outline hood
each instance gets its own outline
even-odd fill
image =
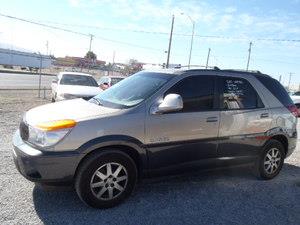
[[[94,96],[98,94],[103,91],[100,87],[89,86],[71,85],[59,85],[57,91],[59,93],[64,93],[73,95],[78,96]]]
[[[120,111],[120,109],[109,108],[97,105],[89,102],[82,99],[75,99],[73,100],[69,100],[53,103],[48,104],[37,107],[30,110],[25,114],[25,121],[29,124],[34,125],[38,123],[51,121],[67,119],[71,119],[77,121],[81,121],[87,118],[108,115]]]

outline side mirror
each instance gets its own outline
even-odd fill
[[[56,80],[52,80],[52,83],[56,83],[56,85],[58,81]]]
[[[181,96],[177,94],[168,94],[163,100],[163,102],[159,104],[157,108],[153,110],[152,114],[160,114],[170,112],[178,111],[182,109],[183,107],[183,101]]]

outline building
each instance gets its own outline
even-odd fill
[[[67,56],[65,57],[60,57],[56,58],[53,64],[56,66],[74,67],[87,67],[94,66],[92,67],[102,66],[106,64],[106,62],[105,61],[97,60],[91,60],[86,58],[76,57]]]
[[[47,68],[51,66],[52,62],[52,60],[50,56],[40,54],[21,51],[19,51],[8,49],[0,48],[0,65],[11,66],[17,66],[33,68]]]

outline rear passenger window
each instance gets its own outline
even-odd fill
[[[257,93],[248,81],[240,78],[227,77],[225,78],[220,78],[220,86],[219,86],[221,90],[221,108],[230,110],[233,109],[250,109],[259,108],[263,107],[263,106],[262,102]]]
[[[270,77],[266,76],[256,76],[257,79],[261,81],[264,86],[278,99],[284,106],[289,106],[294,104],[284,87],[280,84],[280,82]]]
[[[173,93],[174,94],[178,94],[182,97],[183,101],[183,110],[180,112],[192,112],[209,110],[213,109],[214,91],[214,76],[206,76],[200,75],[198,76],[193,76],[185,78],[176,84],[165,93],[165,95]]]

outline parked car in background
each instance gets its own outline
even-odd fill
[[[251,163],[255,174],[262,179],[272,179],[279,174],[286,158],[292,154],[297,145],[297,110],[286,90],[278,81],[267,75],[256,73],[214,69],[216,70],[190,70],[182,71],[166,70],[155,72],[145,71],[134,74],[88,101],[77,99],[37,107],[25,113],[20,125],[20,129],[16,132],[13,140],[14,146],[13,154],[16,166],[23,176],[34,182],[58,184],[68,182],[74,185],[80,199],[88,205],[97,208],[107,208],[117,205],[131,194],[139,177],[147,176],[158,172],[207,166],[214,167]]]
[[[103,76],[103,78],[102,76],[98,82],[99,85],[102,90],[105,90],[110,87],[119,82],[125,78],[124,76]]]
[[[291,94],[291,98],[296,106],[299,112],[299,116],[300,114],[300,91],[296,91],[298,92],[295,92]]]
[[[88,100],[103,91],[99,88],[99,87],[95,79],[91,75],[83,73],[71,72],[62,72],[57,75],[57,76],[52,82],[51,88],[52,90],[52,102],[69,99],[80,98],[84,98],[82,99]]]

